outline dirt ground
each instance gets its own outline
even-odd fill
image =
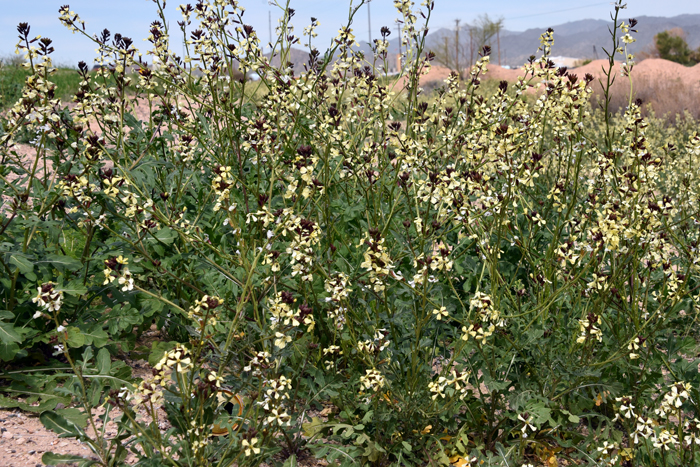
[[[39,467],[45,465],[40,461],[44,452],[54,452],[64,454],[74,454],[88,457],[92,453],[87,446],[74,439],[59,439],[56,434],[44,428],[39,419],[38,414],[32,414],[24,413],[19,410],[0,410],[0,430],[2,434],[0,440],[0,466],[11,467]]]
[[[29,413],[16,409],[0,410],[0,467],[29,467],[42,466],[41,457],[46,452],[53,452],[59,454],[73,454],[85,457],[94,457],[88,445],[72,438],[59,438],[57,434],[45,428],[39,419],[39,414]],[[142,378],[151,372],[150,365],[144,360],[131,361],[123,359],[132,368],[133,377]],[[111,421],[105,428],[107,438],[116,435],[116,425]],[[134,464],[137,458],[130,454],[126,460],[128,464]],[[94,412],[97,417],[104,413],[104,407],[98,407]],[[136,409],[137,416],[147,417],[146,411]],[[88,427],[87,434],[91,435],[95,432]],[[102,428],[98,421],[98,431]],[[113,412],[112,417],[120,415]],[[59,403],[59,409],[64,407]],[[170,428],[163,425],[164,429]]]

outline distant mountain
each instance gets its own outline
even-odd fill
[[[554,43],[552,54],[558,56],[595,59],[605,57],[602,48],[611,49],[611,38],[608,29],[612,22],[601,20],[585,19],[577,21],[518,32],[512,31],[502,31],[500,36],[501,62],[504,65],[518,66],[523,64],[530,55],[534,54],[539,45],[539,36],[549,27],[554,29]],[[700,47],[700,14],[687,14],[674,17],[661,17],[643,16],[636,18],[639,22],[635,28],[639,32],[632,35],[638,40],[628,47],[631,53],[638,53],[653,46],[654,36],[660,32],[678,27],[685,31],[688,43],[691,48]],[[443,47],[445,36],[453,37],[454,30],[440,29],[426,36],[426,41],[430,47]],[[498,45],[495,37],[491,44],[493,51],[491,63],[495,63],[498,56]]]
[[[585,59],[605,58],[603,48],[611,50],[611,39],[608,29],[612,22],[603,20],[585,19],[553,26],[545,26],[520,32],[507,30],[502,30],[500,34],[501,65],[520,66],[526,62],[529,56],[534,54],[539,46],[540,35],[549,27],[554,30],[554,45],[551,55]],[[673,17],[665,17],[645,16],[637,17],[638,23],[635,28],[638,32],[633,34],[637,41],[628,47],[629,51],[636,54],[653,46],[654,36],[660,32],[680,27],[685,31],[688,44],[693,49],[700,47],[700,14],[686,14]],[[452,40],[455,34],[454,30],[443,28],[431,31],[426,37],[426,45],[429,50],[440,50],[444,48],[445,38]],[[290,58],[294,65],[296,75],[303,70],[303,64],[308,61],[308,53],[294,48]],[[388,48],[390,66],[394,67],[396,62],[395,56],[400,52],[399,39],[393,33]],[[492,41],[492,63],[498,63],[498,43],[495,37]],[[467,31],[463,29],[460,33],[460,44],[466,51],[469,44]],[[366,41],[361,41],[359,47],[369,58],[371,50]]]
[[[299,75],[306,70],[305,64],[308,64],[309,60],[309,54],[308,50],[302,50],[294,48],[291,48],[287,57],[287,61],[292,63],[294,70],[294,74],[298,76]],[[274,55],[270,62],[272,66],[276,68],[280,66],[280,59],[279,55]],[[270,53],[266,54],[269,57]]]
[[[611,39],[608,29],[612,21],[587,19],[556,25],[531,29],[522,32],[506,30],[502,30],[500,36],[501,60],[502,65],[520,66],[538,49],[540,35],[549,27],[554,29],[554,44],[552,52],[553,56],[561,56],[586,59],[604,58],[603,47],[609,50],[611,46]],[[637,17],[638,23],[636,28],[639,32],[632,35],[638,40],[628,48],[633,54],[653,46],[653,37],[660,32],[678,27],[684,29],[689,46],[694,49],[700,46],[700,14],[686,14],[673,17],[661,17],[645,16]],[[449,39],[451,44],[455,33],[453,29],[441,28],[430,32],[426,38],[427,47],[436,50],[444,48],[445,38]],[[497,63],[498,45],[495,37],[492,41],[492,63]],[[398,53],[398,38],[390,40],[389,53]],[[462,30],[460,42],[464,48],[468,47],[468,34]],[[369,50],[367,43],[363,42],[360,49]]]

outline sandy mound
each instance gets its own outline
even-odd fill
[[[639,63],[634,69],[632,74],[633,80],[637,77],[642,78],[648,78],[660,80],[680,80],[693,85],[700,90],[700,64],[691,67],[687,67],[674,62],[661,59],[648,59]]]
[[[438,65],[433,65],[427,74],[421,74],[419,81],[419,86],[423,87],[428,83],[438,83],[442,84],[446,78],[448,78],[453,71],[449,69]],[[408,83],[408,76],[403,76],[394,83],[393,88],[395,91],[404,89]]]
[[[422,87],[436,87],[442,85],[445,79],[449,77],[453,70],[439,65],[432,65],[430,71],[426,74],[419,77],[419,85]],[[494,79],[499,81],[504,80],[511,82],[516,81],[519,76],[523,76],[524,72],[520,69],[515,69],[511,70],[495,65],[489,65],[487,73],[481,76],[482,80],[489,79]],[[397,89],[404,89],[407,83],[407,77],[402,77],[395,85]],[[465,76],[468,76],[470,70],[465,70]]]
[[[633,79],[647,82],[680,80],[696,87],[700,91],[700,63],[690,68],[664,59],[652,58],[640,62],[635,65],[632,75]],[[487,73],[483,74],[482,79],[505,80],[512,83],[525,74],[523,68],[513,69],[507,69],[494,64],[489,64]],[[595,79],[605,79],[603,70],[607,70],[609,60],[599,59],[577,68],[569,68],[569,72],[575,74],[581,79],[589,72]],[[429,73],[420,77],[420,86],[425,86],[429,83],[442,83],[450,74],[452,70],[438,65],[433,65]],[[621,62],[616,61],[613,70],[619,80]],[[406,83],[405,76],[397,83],[402,89]]]

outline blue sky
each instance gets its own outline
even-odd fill
[[[16,27],[19,22],[28,22],[31,26],[31,33],[53,39],[56,50],[53,56],[56,63],[75,66],[79,60],[92,61],[95,47],[87,38],[72,34],[58,22],[58,8],[65,2],[86,21],[87,31],[93,34],[105,28],[131,38],[145,52],[149,44],[141,40],[147,36],[150,22],[157,19],[157,8],[151,0],[0,0],[0,57],[13,54],[17,38]],[[506,29],[520,31],[531,28],[545,29],[550,26],[585,18],[609,19],[610,2],[591,0],[576,3],[557,0],[479,0],[437,0],[431,21],[431,29],[453,26],[456,17],[467,23],[485,12],[494,17],[504,17]],[[321,48],[329,42],[347,18],[350,0],[291,0],[291,6],[297,11],[292,24],[300,35],[312,15],[321,21],[317,45]],[[673,16],[686,13],[700,14],[700,0],[629,0],[624,17],[651,16]],[[268,42],[268,12],[272,13],[273,29],[280,14],[277,7],[268,5],[268,0],[241,0],[240,4],[246,8],[245,20],[259,31],[259,37]],[[396,15],[392,0],[371,0],[372,37],[376,39],[382,26],[389,26],[393,33],[390,38],[396,35],[395,19]],[[358,12],[353,28],[359,40],[368,40],[367,6]],[[170,0],[166,7],[171,25],[180,19],[177,6],[186,0]]]

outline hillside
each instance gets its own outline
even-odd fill
[[[610,49],[609,21],[587,19],[556,25],[543,25],[542,27],[519,32],[504,30],[501,34],[501,65],[520,66],[537,50],[541,33],[551,26],[554,31],[554,40],[553,55],[580,58],[604,58],[603,48]],[[679,27],[685,31],[688,44],[693,48],[700,47],[700,15],[687,14],[669,18],[645,16],[637,17],[638,23],[636,27],[639,32],[633,35],[638,40],[629,47],[631,53],[638,53],[653,45],[653,37],[660,32]],[[428,35],[426,39],[430,47],[441,47],[447,34],[453,36],[454,30],[440,29]],[[498,57],[498,47],[495,39],[492,44],[494,57]]]
[[[609,21],[589,19],[554,25],[543,24],[542,28],[535,28],[520,32],[507,30],[501,32],[500,39],[501,65],[515,67],[521,66],[538,49],[540,36],[549,26],[553,29],[555,38],[552,55],[585,59],[601,59],[606,56],[602,48],[610,49]],[[700,47],[700,14],[686,14],[672,17],[639,16],[636,28],[639,32],[634,34],[637,41],[629,46],[629,50],[636,54],[653,46],[653,37],[660,32],[680,27],[686,32],[686,40],[691,48]],[[430,32],[426,38],[427,49],[439,50],[444,47],[445,37],[452,38],[455,30],[440,28]],[[303,70],[303,65],[308,59],[308,53],[297,49],[293,49],[291,59],[297,74]],[[400,51],[398,38],[393,37],[388,48],[390,67],[394,67],[396,54]],[[494,38],[492,45],[493,50],[492,63],[496,64],[499,51],[497,42]],[[367,41],[361,41],[359,49],[370,57],[370,49]],[[459,40],[466,51],[469,46],[468,39]],[[469,38],[464,30],[460,37]]]

